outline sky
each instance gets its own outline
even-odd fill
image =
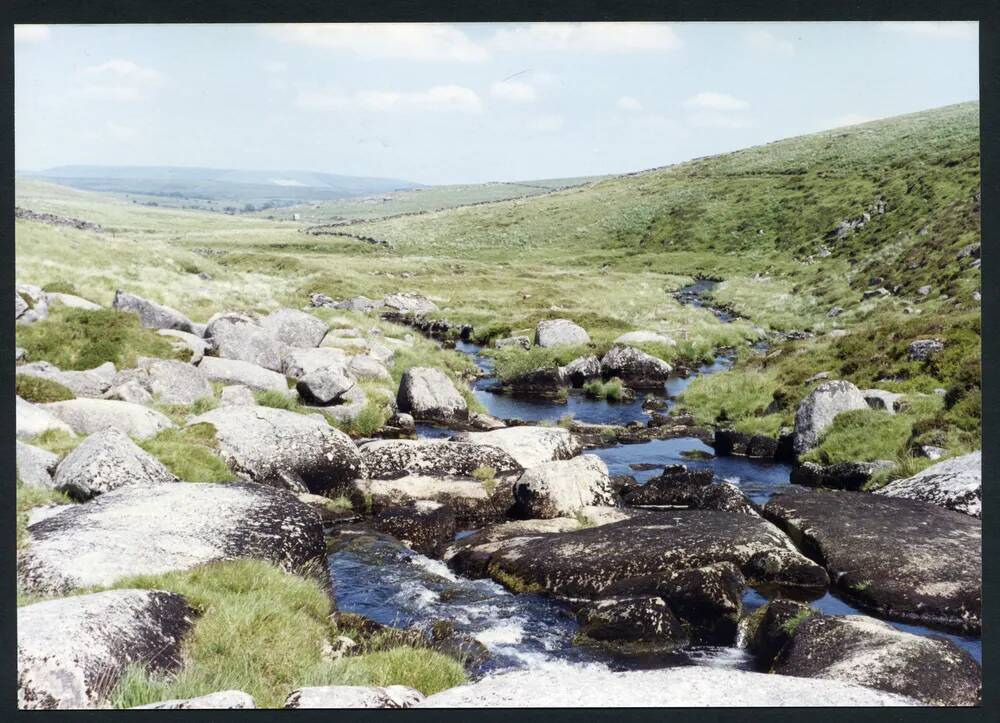
[[[296,25],[39,25],[15,27],[15,149],[17,170],[36,170],[65,164],[160,165],[269,170],[306,170],[401,179],[430,184],[559,178],[636,171],[822,130],[978,98],[978,32],[976,23],[898,22],[790,23],[615,23]]]

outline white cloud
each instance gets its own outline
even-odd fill
[[[429,23],[401,23],[345,24],[306,23],[302,24],[278,24],[261,26],[265,32],[282,41],[298,44],[353,52],[365,58],[393,58],[417,60],[448,60],[473,62],[485,60],[489,55],[487,50],[473,41],[460,29],[450,25]]]
[[[531,130],[538,132],[554,132],[560,130],[564,125],[564,119],[561,115],[555,114],[545,114],[537,117],[528,122],[527,127]]]
[[[143,96],[142,92],[137,88],[125,85],[86,85],[74,90],[70,94],[75,97],[92,100],[113,101],[135,101],[140,100]]]
[[[26,43],[41,42],[49,39],[51,32],[49,25],[15,25],[14,31],[15,43]]]
[[[745,101],[726,94],[711,92],[702,92],[684,101],[683,105],[689,108],[702,109],[716,111],[733,111],[745,109],[749,107],[749,103]]]
[[[263,70],[268,73],[275,74],[284,73],[287,69],[286,64],[278,61],[263,61],[260,65]]]
[[[113,78],[135,84],[156,84],[163,80],[163,75],[157,70],[140,65],[130,60],[114,59],[101,64],[84,68],[83,73],[88,76],[102,78]]]
[[[734,129],[750,127],[751,123],[748,119],[741,115],[734,115],[730,113],[714,111],[708,111],[704,112],[699,112],[689,115],[687,119],[688,124],[694,127],[707,128],[726,128]]]
[[[476,92],[468,88],[454,85],[434,86],[425,91],[408,92],[368,90],[347,94],[323,91],[302,91],[296,100],[296,104],[299,108],[313,110],[389,111],[404,110],[455,111],[469,113],[480,113],[483,109],[482,100]]]
[[[877,119],[876,117],[855,113],[851,113],[845,115],[829,118],[820,122],[818,126],[819,130],[826,130],[866,123]]]
[[[880,27],[884,30],[919,38],[954,39],[974,40],[978,38],[978,23],[963,21],[893,21],[880,23]]]
[[[657,51],[671,50],[682,46],[682,40],[669,25],[661,23],[623,22],[610,23],[533,23],[498,30],[491,41],[491,46],[504,51],[528,52],[561,50],[606,53]]]
[[[755,50],[767,53],[784,56],[791,56],[795,54],[796,50],[794,44],[789,41],[780,39],[768,31],[759,29],[747,31],[744,35],[744,39],[748,46]]]
[[[643,107],[640,101],[633,97],[629,96],[623,96],[617,99],[616,105],[619,110],[634,112],[641,111]]]
[[[139,133],[133,128],[109,121],[104,125],[108,135],[118,142],[128,143],[136,139]]]
[[[494,97],[508,102],[521,104],[534,102],[537,98],[537,92],[534,86],[530,84],[511,80],[506,81],[500,81],[492,84],[490,92]]]

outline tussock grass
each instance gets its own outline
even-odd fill
[[[905,448],[912,432],[913,419],[906,415],[894,415],[882,410],[863,409],[846,412],[838,415],[829,429],[824,433],[819,446],[802,456],[802,461],[810,461],[825,464],[854,461],[894,460]]]
[[[728,424],[741,422],[753,417],[762,416],[772,400],[778,385],[771,376],[758,372],[727,371],[694,379],[679,397],[679,407],[688,412],[701,424]],[[774,420],[770,419],[767,426],[773,426]]]
[[[586,395],[596,399],[605,399],[612,402],[618,402],[622,401],[626,393],[621,379],[616,377],[606,381],[598,380],[594,380],[585,384],[583,388]]]
[[[26,374],[16,374],[16,395],[32,403],[47,403],[74,399],[75,396],[72,391],[63,385],[53,380]]]
[[[165,429],[151,439],[138,443],[142,448],[154,456],[181,480],[192,482],[226,482],[238,479],[216,452],[217,446],[214,427],[206,423],[176,429]]]
[[[468,679],[462,664],[453,658],[425,647],[404,646],[347,657],[316,667],[306,675],[301,685],[355,685],[372,686],[405,685],[428,695],[465,683]]]
[[[88,370],[110,361],[120,368],[136,367],[138,357],[143,356],[186,360],[188,354],[174,349],[168,340],[152,330],[142,327],[136,315],[110,309],[92,310],[52,307],[48,319],[26,326],[17,326],[16,343],[27,350],[28,358],[47,361],[64,370]]]
[[[585,356],[594,352],[587,346],[562,346],[545,348],[533,346],[527,350],[517,347],[510,347],[486,350],[486,354],[493,358],[497,375],[502,382],[508,382],[520,376],[536,370],[553,368],[564,365],[581,356]]]

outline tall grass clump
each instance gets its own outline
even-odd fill
[[[771,377],[761,372],[747,371],[728,371],[695,378],[679,397],[679,407],[691,414],[700,424],[733,423],[750,417],[763,415],[773,398],[777,385]]]
[[[176,350],[168,339],[141,325],[138,316],[111,309],[89,310],[53,306],[47,319],[27,326],[18,326],[16,332],[17,344],[26,350],[29,358],[47,361],[63,370],[88,370],[110,361],[120,368],[134,368],[140,356],[187,360],[189,353]]]
[[[615,377],[607,381],[603,381],[598,379],[585,384],[583,388],[586,395],[596,399],[605,399],[610,402],[621,402],[625,397],[627,392],[620,378]]]
[[[912,431],[913,419],[907,415],[890,413],[881,410],[861,409],[842,413],[836,416],[832,424],[822,437],[819,446],[802,456],[802,461],[811,461],[826,465],[854,461],[895,460],[905,452]]]
[[[75,398],[73,392],[63,385],[53,380],[26,374],[17,374],[15,383],[16,395],[27,401],[34,403],[45,403],[69,400]]]

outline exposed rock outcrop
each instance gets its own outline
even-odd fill
[[[915,499],[931,503],[976,517],[981,517],[982,507],[982,464],[981,451],[971,453],[943,461],[929,467],[909,478],[896,480],[877,490],[877,494],[893,497]]]
[[[133,313],[139,316],[141,324],[147,328],[164,329],[172,329],[185,332],[193,333],[193,327],[190,319],[176,310],[118,289],[115,294],[111,307],[124,312]]]
[[[125,433],[113,428],[91,434],[60,462],[54,478],[54,487],[77,500],[87,500],[94,496],[122,487],[132,485],[147,485],[174,482],[177,478],[154,457],[139,447]]]

